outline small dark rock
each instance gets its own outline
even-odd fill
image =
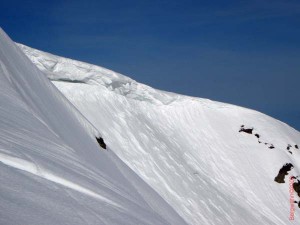
[[[295,145],[295,148],[298,149],[299,149],[298,145]]]
[[[244,129],[246,128],[242,128],[238,131],[240,132],[244,132],[250,134],[252,134],[253,130],[253,128],[248,128]]]
[[[272,143],[269,147],[269,149],[274,149],[275,148]]]
[[[300,201],[296,202],[298,201],[294,201],[294,203],[298,204],[299,209],[300,207]]]
[[[259,138],[260,138],[260,135],[259,134],[255,134],[256,137]]]
[[[96,137],[96,139],[99,145],[104,149],[106,149],[106,145],[102,137],[98,137],[100,138]]]

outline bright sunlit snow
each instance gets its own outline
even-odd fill
[[[6,225],[77,224],[163,224],[185,224],[184,220],[151,188],[115,155],[113,151],[103,150],[97,143],[95,137],[101,135],[95,127],[78,111],[74,107],[36,67],[12,41],[0,29],[0,183],[0,224]]]
[[[295,147],[288,152],[287,145],[295,146],[300,144],[300,133],[287,125],[266,115],[249,109],[199,98],[194,98],[156,90],[117,73],[100,67],[56,56],[19,45],[31,60],[55,85],[96,128],[100,131],[111,150],[117,154],[120,158],[154,189],[190,224],[297,224],[300,219],[300,209],[295,204],[295,220],[290,222],[290,208],[289,177],[299,175],[300,150]],[[285,183],[280,184],[274,181],[281,167],[287,163],[292,163],[294,167],[285,178]],[[249,130],[253,128],[253,134],[239,131],[242,125]],[[295,201],[299,199],[295,192]]]
[[[21,45],[15,45],[1,29],[0,34],[0,175],[0,224],[162,224],[223,224],[298,224],[300,211],[298,207],[299,198],[296,192],[290,192],[290,177],[295,175],[295,184],[299,173],[300,153],[300,133],[287,125],[259,112],[232,105],[160,91],[139,83],[125,76],[98,66],[56,56]],[[105,151],[97,144],[96,137],[103,137],[108,147]],[[294,220],[288,220],[294,207]],[[291,201],[291,193],[296,202]]]

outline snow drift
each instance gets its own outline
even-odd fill
[[[41,224],[185,224],[184,220],[154,191],[118,158],[113,151],[106,151],[100,148],[96,141],[95,137],[101,135],[97,130],[57,89],[28,59],[25,55],[9,38],[4,32],[0,29],[0,183],[0,224],[10,225]]]
[[[300,143],[300,133],[287,125],[259,112],[232,105],[160,91],[139,83],[127,77],[104,68],[81,62],[56,56],[27,47],[23,45],[18,45],[37,66],[95,127],[100,130],[109,147],[131,168],[138,174],[154,189],[190,224],[296,224],[300,219],[300,210],[295,203],[290,203],[289,180],[290,176],[299,176],[300,151],[297,147]],[[290,163],[294,166],[286,175],[284,170],[285,183],[279,183],[274,181],[280,170],[286,163]],[[289,220],[292,206],[295,207],[294,220]],[[295,202],[300,199],[295,192]],[[288,145],[293,147],[287,150]]]

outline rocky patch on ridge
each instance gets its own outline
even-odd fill
[[[294,166],[290,163],[286,163],[279,171],[277,176],[275,177],[274,181],[278,182],[279,183],[285,183],[285,176],[289,174],[288,173],[293,167]]]
[[[239,130],[240,134],[242,132],[252,135],[254,130],[254,128],[253,127],[249,128],[250,127],[246,128],[245,125],[241,125]],[[257,139],[259,144],[260,144],[263,142],[260,140],[261,136],[259,133],[254,133],[254,135]],[[274,145],[266,142],[263,143],[268,146],[269,149],[274,149],[275,147]]]

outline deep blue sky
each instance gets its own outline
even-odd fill
[[[13,40],[52,53],[100,65],[124,74],[138,81],[160,89],[194,96],[203,97],[256,109],[281,120],[300,130],[300,0],[279,0],[235,1],[227,0],[193,1],[160,0],[104,1],[100,0],[88,1],[73,0],[69,1],[20,1],[9,0],[1,3],[0,25]]]

